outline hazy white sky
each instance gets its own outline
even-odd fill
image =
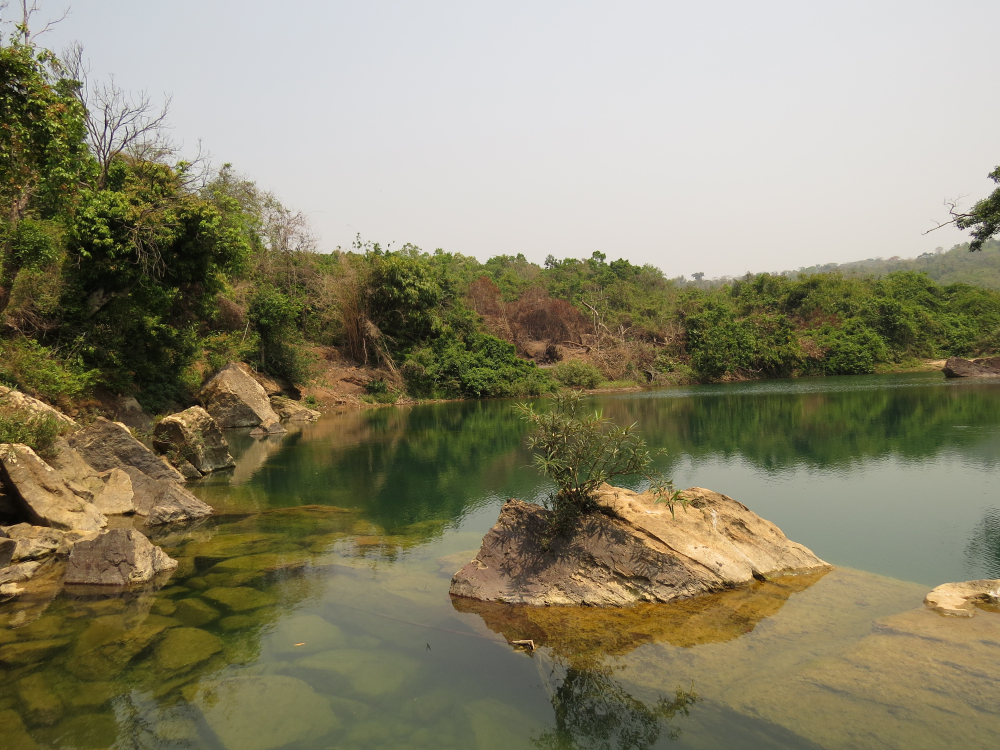
[[[522,252],[530,259],[590,255],[594,250],[661,267],[669,276],[703,271],[712,276],[895,255],[911,256],[965,239],[951,228],[923,237],[922,232],[947,215],[941,201],[965,195],[966,207],[995,187],[985,177],[1000,160],[997,34],[1000,4],[993,0],[877,2],[582,2],[379,2],[215,0],[75,0],[70,17],[42,40],[57,50],[74,39],[83,42],[97,78],[113,74],[124,87],[172,93],[174,136],[192,145],[200,138],[218,164],[228,162],[310,216],[326,250],[348,245],[358,232],[366,239],[450,250],[477,256]],[[45,15],[59,15],[65,1],[43,0]]]

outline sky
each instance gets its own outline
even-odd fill
[[[996,1],[678,2],[435,1],[75,0],[68,18],[38,41],[58,51],[74,40],[82,43],[97,81],[112,75],[122,87],[171,97],[172,136],[191,150],[200,139],[216,165],[229,164],[310,217],[323,251],[349,247],[356,236],[396,247],[406,243],[479,257],[522,253],[529,259],[588,257],[595,251],[657,266],[670,277],[701,272],[713,277],[896,255],[910,257],[967,239],[952,227],[921,234],[949,216],[943,201],[960,197],[966,208],[996,187],[986,176],[1000,161],[997,35],[1000,6]],[[59,16],[69,3],[40,0],[40,19]]]

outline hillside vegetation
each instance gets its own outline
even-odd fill
[[[524,396],[552,391],[560,385],[593,386],[610,382],[665,383],[875,372],[922,358],[995,352],[1000,346],[1000,292],[967,283],[942,283],[914,267],[864,277],[843,271],[751,276],[708,288],[665,278],[658,269],[604,256],[530,263],[522,255],[494,257],[487,261],[439,250],[429,253],[409,244],[395,250],[358,239],[351,249],[319,254],[305,218],[228,165],[214,171],[184,158],[164,138],[156,112],[141,109],[136,130],[111,136],[94,126],[133,100],[125,95],[89,101],[73,70],[49,53],[13,38],[0,43],[0,101],[4,114],[0,148],[0,381],[68,408],[106,394],[132,394],[153,413],[189,404],[206,378],[229,360],[245,361],[258,370],[300,384],[309,382],[321,364],[317,354],[335,349],[365,368],[369,399]],[[977,262],[995,262],[999,252],[994,244],[976,255]],[[962,266],[957,249],[943,256]]]

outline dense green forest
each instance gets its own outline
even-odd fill
[[[941,283],[917,267],[866,276],[832,272],[747,276],[719,286],[668,280],[660,270],[603,255],[530,263],[523,255],[494,257],[483,263],[470,256],[406,245],[395,250],[358,238],[353,247],[320,254],[305,218],[228,165],[212,170],[198,159],[187,159],[164,137],[163,116],[143,98],[85,81],[79,51],[58,57],[16,37],[0,40],[0,202],[0,381],[69,408],[100,394],[131,394],[153,413],[192,403],[203,381],[229,360],[238,360],[301,385],[315,375],[319,347],[335,347],[375,372],[368,388],[373,399],[536,395],[564,384],[594,386],[604,382],[672,383],[872,372],[904,365],[916,358],[991,353],[1000,349],[1000,292],[967,283]],[[974,257],[994,263],[1000,254],[994,243]]]

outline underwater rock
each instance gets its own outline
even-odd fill
[[[74,494],[59,473],[39,457],[29,446],[22,444],[1,444],[0,449],[0,481],[21,505],[34,524],[68,530],[96,531],[107,526],[107,520],[94,506]]]
[[[935,611],[951,616],[972,617],[976,614],[976,603],[1000,603],[1000,580],[992,579],[942,584],[928,593],[924,600],[925,604]]]
[[[235,612],[241,612],[271,605],[277,604],[277,598],[270,594],[248,587],[234,587],[230,588],[218,587],[206,591],[201,595],[205,598],[216,602]]]
[[[516,500],[506,501],[496,525],[485,535],[479,554],[452,577],[451,595],[487,601],[540,605],[626,606],[639,602],[668,602],[792,572],[830,568],[807,548],[787,539],[779,529],[729,497],[698,487],[684,491],[690,507],[676,510],[676,518],[665,505],[655,504],[653,495],[603,485],[596,500],[607,512],[584,515],[573,537],[549,539],[551,511]]]
[[[221,429],[240,427],[260,427],[266,432],[284,432],[277,415],[272,408],[264,388],[248,373],[245,365],[231,362],[219,371],[202,389],[200,398],[205,408]]]
[[[172,616],[185,625],[193,627],[199,627],[219,618],[219,612],[198,598],[191,598],[178,601]]]
[[[336,649],[305,656],[294,663],[300,668],[332,672],[342,675],[350,681],[351,687],[357,694],[369,697],[380,697],[397,692],[418,670],[417,662],[407,657],[382,650],[358,649]]]
[[[17,686],[18,695],[25,709],[26,716],[31,724],[52,725],[60,719],[63,713],[63,703],[57,695],[50,688],[46,676],[40,673],[34,673],[18,681]]]
[[[274,653],[282,655],[302,655],[344,647],[347,641],[340,628],[317,615],[305,614],[282,620],[275,628],[268,639]]]
[[[222,651],[223,646],[219,638],[204,630],[193,627],[180,627],[171,629],[156,647],[155,656],[159,665],[167,670],[176,671],[187,669],[208,659],[215,654]]]
[[[114,468],[126,470],[134,468],[154,479],[161,479],[180,483],[185,481],[180,473],[134,437],[125,425],[99,417],[95,422],[75,434],[70,442],[71,447],[75,448],[89,465],[99,471],[107,471]]]
[[[155,426],[153,442],[155,447],[162,452],[175,452],[202,474],[206,474],[234,466],[235,462],[229,451],[229,446],[218,425],[205,409],[195,406],[164,418]]]
[[[277,675],[240,676],[222,680],[202,682],[185,690],[185,697],[200,708],[209,726],[227,750],[269,750],[290,745],[305,746],[338,728],[340,724],[325,698],[316,693],[307,683],[294,677]]]
[[[0,746],[7,750],[37,750],[39,746],[29,734],[19,714],[12,710],[2,710],[0,714]]]
[[[998,358],[983,359],[971,361],[958,357],[951,357],[946,362],[942,371],[947,378],[1000,378],[1000,368],[992,362]]]
[[[158,573],[174,570],[179,563],[166,555],[161,548],[155,546],[140,532],[134,529],[114,529],[103,533],[94,539],[76,544],[71,551],[68,559],[65,580],[66,584],[79,584],[125,586],[149,581]]]
[[[111,679],[125,668],[131,660],[153,643],[166,630],[180,624],[172,618],[149,615],[136,625],[132,626],[127,618],[117,615],[104,615],[93,619],[87,630],[78,638],[74,650],[66,665],[69,672],[81,680],[87,682],[101,682]]]
[[[13,643],[0,647],[0,665],[11,668],[44,661],[68,645],[69,639],[48,639]]]

